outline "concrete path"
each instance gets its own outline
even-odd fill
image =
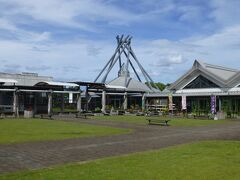
[[[53,165],[75,162],[85,161],[97,159],[105,157],[126,154],[143,151],[157,149],[164,147],[185,143],[202,140],[240,140],[240,122],[238,121],[225,124],[200,127],[165,127],[150,125],[140,125],[107,121],[93,120],[73,119],[67,121],[74,121],[91,124],[134,129],[134,132],[130,134],[99,137],[72,139],[58,141],[38,142],[27,143],[11,145],[0,145],[0,173],[13,172],[21,170],[42,168]]]

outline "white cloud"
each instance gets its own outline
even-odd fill
[[[213,10],[214,11],[210,12],[209,17],[213,18],[218,24],[224,27],[227,26],[231,26],[236,25],[240,23],[240,19],[238,18],[240,15],[239,6],[240,8],[240,1],[236,0],[211,0],[210,3],[211,7],[212,5]]]
[[[0,18],[0,30],[6,30],[7,32],[0,33],[0,39],[5,37],[6,35],[11,34],[13,38],[14,37],[16,37],[14,38],[23,42],[27,41],[34,42],[40,42],[45,41],[50,39],[51,33],[49,32],[39,32],[41,33],[29,31],[18,28],[15,24],[8,20],[3,18]]]
[[[96,28],[98,22],[104,22],[104,25],[108,24],[115,25],[129,25],[134,22],[139,22],[144,23],[149,19],[157,23],[162,23],[162,20],[168,21],[164,17],[172,13],[180,14],[176,18],[182,22],[193,22],[201,19],[204,15],[201,8],[196,5],[188,6],[183,3],[175,3],[167,1],[141,1],[144,5],[138,13],[112,5],[111,1],[75,0],[43,0],[39,1],[25,0],[16,0],[0,1],[0,5],[7,5],[12,8],[1,8],[0,29],[0,52],[1,71],[24,71],[32,70],[61,79],[70,80],[83,80],[92,81],[97,74],[96,69],[101,69],[109,59],[114,51],[116,43],[114,39],[111,41],[101,38],[93,40],[89,40],[90,35],[84,38],[72,38],[67,40],[53,41],[54,32],[46,30],[46,26],[40,26],[42,22],[50,25],[66,26],[91,31],[99,31]],[[154,80],[158,81],[171,82],[175,80],[193,65],[190,63],[196,59],[201,59],[210,63],[239,68],[240,27],[238,18],[232,18],[237,16],[240,11],[236,12],[238,5],[237,1],[231,4],[226,1],[215,1],[213,0],[211,6],[215,9],[206,16],[215,20],[215,23],[222,25],[207,35],[202,34],[176,40],[172,39],[154,37],[150,40],[143,37],[142,39],[133,39],[132,45],[139,60],[147,71],[153,76]],[[22,25],[27,25],[32,23],[39,24],[40,29],[36,30],[24,28]],[[10,34],[15,38],[9,39],[3,38],[6,32]],[[19,63],[22,66],[14,66]],[[209,26],[208,21],[205,26]],[[132,31],[133,29],[129,29],[126,31]],[[138,31],[135,29],[133,34]],[[61,27],[56,28],[62,30]],[[117,72],[113,75],[116,76]]]
[[[159,60],[158,59],[157,63],[153,64],[155,66],[159,66],[161,67],[166,66],[170,66],[174,64],[181,64],[185,62],[185,61],[182,55],[180,54],[168,54],[166,55],[160,55]]]
[[[143,19],[143,16],[132,13],[130,11],[126,11],[103,1],[85,0],[39,0],[35,1],[29,0],[8,0],[10,1],[0,2],[0,4],[6,4],[12,8],[4,10],[0,13],[7,18],[11,17],[12,21],[20,16],[28,16],[40,22],[45,22],[58,25],[78,28],[89,31],[97,31],[91,24],[97,21],[104,21],[110,24],[126,25],[127,24],[134,21],[139,21]]]
[[[164,39],[160,39],[151,41],[146,41],[146,40],[138,42],[133,41],[134,43],[134,48],[138,57],[143,64],[146,69],[148,69],[153,78],[158,81],[171,82],[175,81],[176,79],[189,69],[191,68],[192,64],[195,59],[202,60],[208,63],[220,65],[228,67],[236,68],[240,68],[239,62],[240,56],[239,47],[240,49],[240,26],[233,26],[221,30],[213,34],[206,36],[195,36],[188,38],[176,41],[172,41]]]
[[[3,65],[12,64],[21,64],[21,67],[14,69],[17,71],[23,71],[30,70],[30,66],[38,72],[53,76],[59,79],[84,80],[93,81],[97,74],[96,68],[101,69],[109,59],[113,53],[116,44],[114,40],[110,41],[102,40],[97,40],[93,41],[85,39],[76,39],[75,41],[71,41],[60,44],[49,41],[44,41],[44,44],[39,44],[35,42],[25,42],[5,40],[0,41],[0,60]],[[240,27],[236,26],[236,27],[227,28],[209,36],[189,38],[178,41],[172,41],[164,39],[152,40],[147,40],[133,39],[132,46],[139,60],[147,71],[152,75],[154,80],[166,82],[173,82],[187,70],[192,66],[192,62],[196,59],[200,59],[209,63],[239,68],[239,63],[240,53],[237,47],[240,46]],[[112,76],[113,79],[117,74],[117,70]],[[50,68],[35,68],[37,67],[45,67],[46,65]],[[1,71],[7,70],[2,68]],[[48,35],[43,34],[43,37]]]
[[[2,18],[0,18],[0,29],[13,31],[17,30],[16,26],[6,19]]]
[[[206,46],[213,48],[223,48],[223,50],[226,46],[228,48],[233,47],[236,45],[240,46],[240,25],[236,26],[232,26],[221,30],[222,31],[216,32],[216,33],[206,37],[197,38],[195,39],[193,38],[191,39],[195,41],[195,45],[196,44],[203,47]],[[191,40],[190,38],[189,40]]]

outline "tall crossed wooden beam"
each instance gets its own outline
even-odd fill
[[[127,60],[126,61],[125,72],[126,70],[125,77],[125,87],[127,87],[127,79],[129,70],[129,66],[131,67],[137,78],[141,83],[142,81],[139,75],[134,66],[134,62],[136,63],[149,87],[152,91],[155,87],[157,90],[158,88],[154,83],[152,79],[148,73],[146,71],[138,60],[136,56],[131,47],[131,39],[133,38],[128,35],[129,36],[124,37],[124,35],[122,35],[116,37],[117,41],[117,47],[114,52],[114,53],[110,59],[98,75],[94,81],[95,82],[97,82],[101,77],[101,83],[106,83],[106,80],[110,72],[113,68],[116,63],[118,62],[119,64],[119,68],[121,71],[122,65],[123,67],[122,56],[125,56]]]

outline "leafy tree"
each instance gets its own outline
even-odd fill
[[[161,83],[162,82],[152,83],[152,82],[150,83],[152,87],[155,87],[155,85],[159,88],[162,92],[166,87],[170,85],[168,82],[167,84]],[[147,84],[147,82],[145,84]],[[154,85],[154,84],[156,84]]]

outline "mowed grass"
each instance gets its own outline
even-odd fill
[[[182,118],[166,117],[162,116],[156,117],[136,116],[118,115],[120,116],[96,116],[92,117],[92,119],[103,120],[107,120],[119,122],[135,123],[140,124],[146,124],[148,123],[147,119],[166,119],[171,120],[169,123],[170,126],[202,126],[218,124],[222,124],[228,122],[227,120],[217,120],[217,121],[210,119],[196,119]]]
[[[117,134],[126,133],[130,132],[132,130],[118,128],[114,128],[101,126],[97,126],[78,123],[61,121],[54,120],[32,119],[4,119],[0,121],[0,144],[7,144],[27,142],[38,141],[55,140],[59,140],[73,138],[77,138],[95,136],[100,136]]]
[[[201,142],[190,144],[174,146],[155,151],[151,151],[140,153],[132,154],[124,156],[114,157],[92,161],[87,163],[66,165],[37,170],[21,172],[0,176],[0,179],[21,179],[25,180],[52,179],[82,179],[80,180],[102,179],[106,180],[111,179],[126,179],[131,180],[139,179],[137,180],[156,179],[162,179],[166,180],[171,179],[181,179],[188,180],[209,179],[213,180],[226,179],[240,179],[240,141],[207,141],[205,142]]]

